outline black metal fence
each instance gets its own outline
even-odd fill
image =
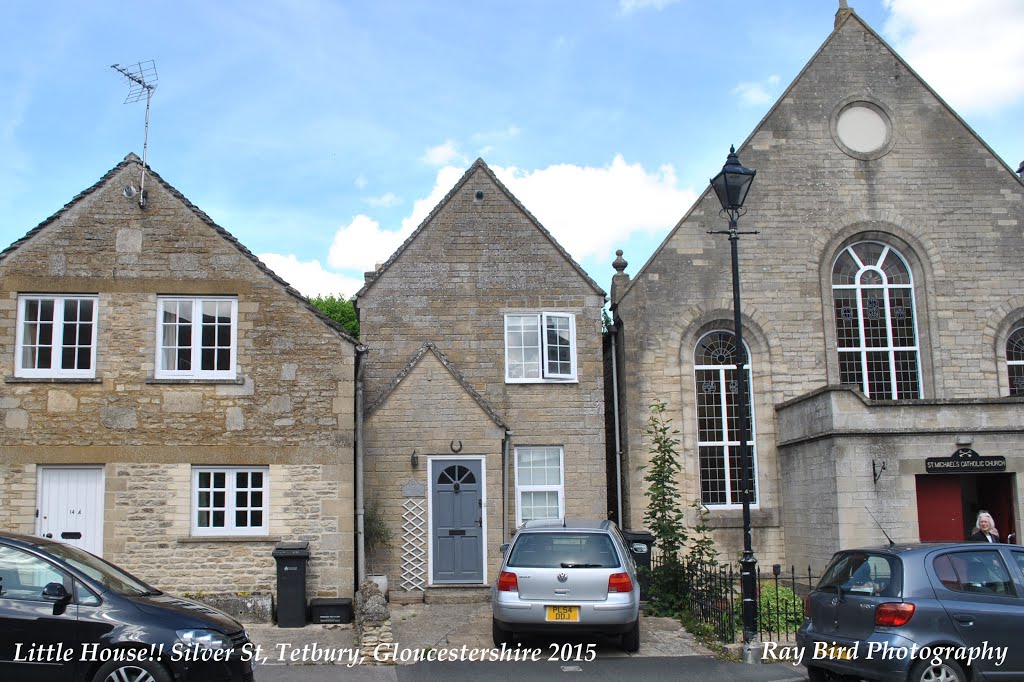
[[[687,558],[677,562],[666,562],[663,557],[653,556],[651,571],[667,570],[680,571],[681,580],[671,582],[681,591],[677,601],[692,618],[708,626],[718,641],[733,644],[742,630],[742,606],[739,583],[739,574],[729,565],[694,560]],[[795,566],[791,566],[788,574],[784,574],[780,565],[773,565],[770,576],[763,574],[759,566],[757,571],[758,599],[758,636],[763,641],[791,641],[803,620],[803,599],[813,588],[815,579],[809,565],[805,576],[797,576]]]

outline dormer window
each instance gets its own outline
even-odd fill
[[[568,313],[545,312],[505,314],[505,333],[506,383],[573,382],[577,380],[575,325],[575,315]]]

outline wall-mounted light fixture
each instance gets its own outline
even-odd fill
[[[880,461],[872,460],[873,480],[876,485],[882,474],[886,469],[886,461]]]
[[[419,457],[415,448],[411,455],[411,465],[415,470],[419,465]]]

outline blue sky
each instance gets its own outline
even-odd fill
[[[723,164],[730,143],[741,143],[831,32],[838,0],[782,0],[724,5],[695,0],[531,0],[471,2],[432,0],[106,2],[53,1],[45,4],[5,0],[0,9],[0,248],[15,241],[132,152],[142,153],[145,104],[123,104],[129,88],[109,66],[154,59],[159,77],[152,104],[148,159],[151,166],[303,293],[355,293],[364,272],[387,258],[479,155],[600,285],[609,288],[615,248],[622,248],[635,273]],[[893,46],[1015,170],[1024,156],[1024,2],[1012,0],[848,0],[855,11]]]

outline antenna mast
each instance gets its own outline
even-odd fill
[[[148,133],[151,95],[156,88],[158,77],[154,60],[149,60],[127,67],[123,67],[117,64],[110,66],[123,75],[129,85],[129,92],[125,100],[125,104],[139,102],[144,95],[146,99],[145,131],[139,201],[140,208],[145,208],[145,199],[144,188],[147,164],[146,164],[148,141]]]

